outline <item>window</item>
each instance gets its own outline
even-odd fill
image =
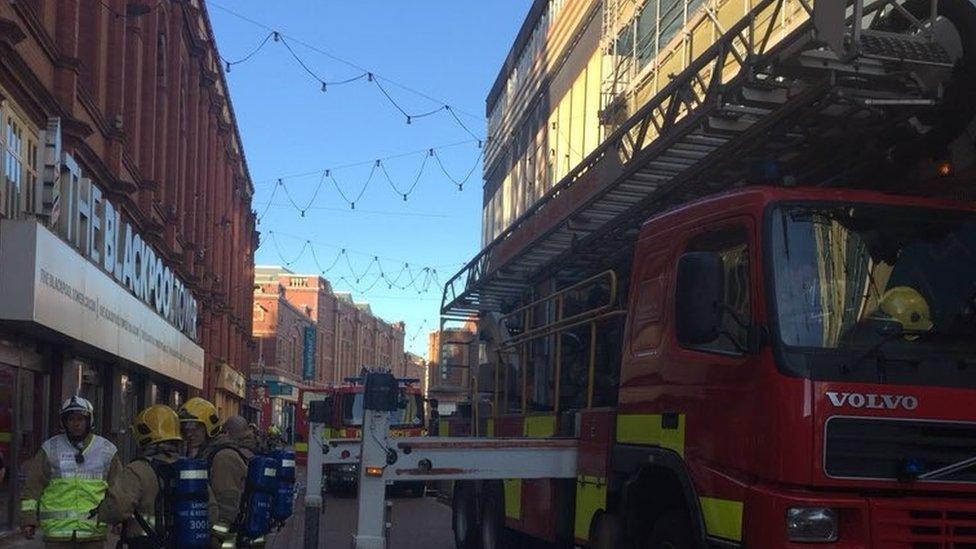
[[[293,335],[290,340],[290,348],[289,346],[290,355],[289,359],[290,365],[290,370],[294,373],[298,373],[297,352],[297,337]]]
[[[698,235],[689,241],[686,252],[700,251],[715,252],[721,257],[724,268],[722,303],[724,310],[719,336],[713,341],[697,346],[698,349],[725,353],[741,353],[740,347],[748,340],[748,324],[751,318],[750,277],[748,232],[744,226],[735,226]]]
[[[9,218],[15,217],[19,209],[19,198],[23,189],[21,178],[23,162],[22,158],[23,150],[23,129],[14,118],[9,115],[5,117],[4,142],[4,181],[8,191],[5,212]]]
[[[2,165],[3,179],[0,188],[0,213],[9,218],[19,217],[22,212],[32,212],[35,205],[35,189],[37,182],[39,153],[38,132],[27,125],[25,121],[11,109],[8,103],[3,103],[2,108],[3,131],[0,135],[0,148],[2,148]]]

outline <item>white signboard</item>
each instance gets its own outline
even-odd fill
[[[34,322],[196,388],[202,388],[204,351],[176,327],[70,246],[34,220],[15,221],[1,220],[0,225],[0,247],[4,252],[4,260],[0,265],[0,319]]]
[[[60,234],[89,260],[100,267],[137,298],[153,308],[172,325],[192,339],[197,338],[197,302],[192,293],[155,251],[128,222],[124,221],[121,214],[110,201],[106,200],[100,187],[84,176],[73,156],[65,154],[63,160],[65,174],[62,178],[68,203],[66,215],[62,216],[57,226]]]

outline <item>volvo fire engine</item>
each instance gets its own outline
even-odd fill
[[[943,548],[976,546],[976,207],[973,202],[976,95],[976,6],[968,0],[801,1],[804,21],[773,38],[783,0],[760,0],[682,72],[604,140],[603,144],[464,267],[444,288],[443,320],[478,323],[470,382],[471,417],[441,425],[446,437],[387,439],[380,411],[372,435],[356,442],[324,441],[321,460],[362,462],[361,479],[453,479],[452,520],[457,548],[505,548],[515,534],[588,547],[746,547]],[[382,502],[373,485],[360,491],[359,547],[377,546]]]

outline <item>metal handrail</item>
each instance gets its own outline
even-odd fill
[[[612,306],[616,299],[618,283],[618,278],[615,271],[611,270],[607,270],[602,272],[534,301],[520,307],[508,314],[500,317],[503,324],[512,318],[516,317],[524,312],[562,297],[579,289],[590,285],[596,281],[606,278],[610,286],[610,294],[608,299],[608,303],[600,307]],[[585,311],[564,320],[568,319],[587,314],[591,311]]]

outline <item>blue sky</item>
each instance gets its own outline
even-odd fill
[[[207,3],[219,50],[224,59],[235,62],[254,51],[274,28],[283,35],[284,41],[270,40],[247,61],[233,65],[226,75],[255,188],[254,208],[260,216],[262,244],[256,255],[258,264],[286,264],[296,272],[319,273],[322,268],[337,291],[351,291],[355,299],[368,301],[376,314],[389,321],[402,320],[407,323],[407,350],[426,355],[427,331],[436,327],[442,284],[479,250],[482,173],[478,148],[471,135],[444,110],[407,124],[404,115],[382,95],[384,89],[407,113],[425,113],[448,104],[471,133],[485,135],[484,100],[532,0],[451,1],[443,0],[361,0],[354,2],[311,0],[219,0]],[[319,79],[332,83],[362,75],[362,68],[377,74],[382,89],[364,78],[345,85],[322,85],[289,54],[288,46]],[[477,164],[462,192],[450,179],[460,180]],[[352,210],[349,203],[360,193],[372,170],[373,176]],[[406,202],[394,189],[408,190],[417,181]],[[428,156],[427,148],[446,146],[435,150],[436,158]],[[303,217],[299,211],[311,202]]]

